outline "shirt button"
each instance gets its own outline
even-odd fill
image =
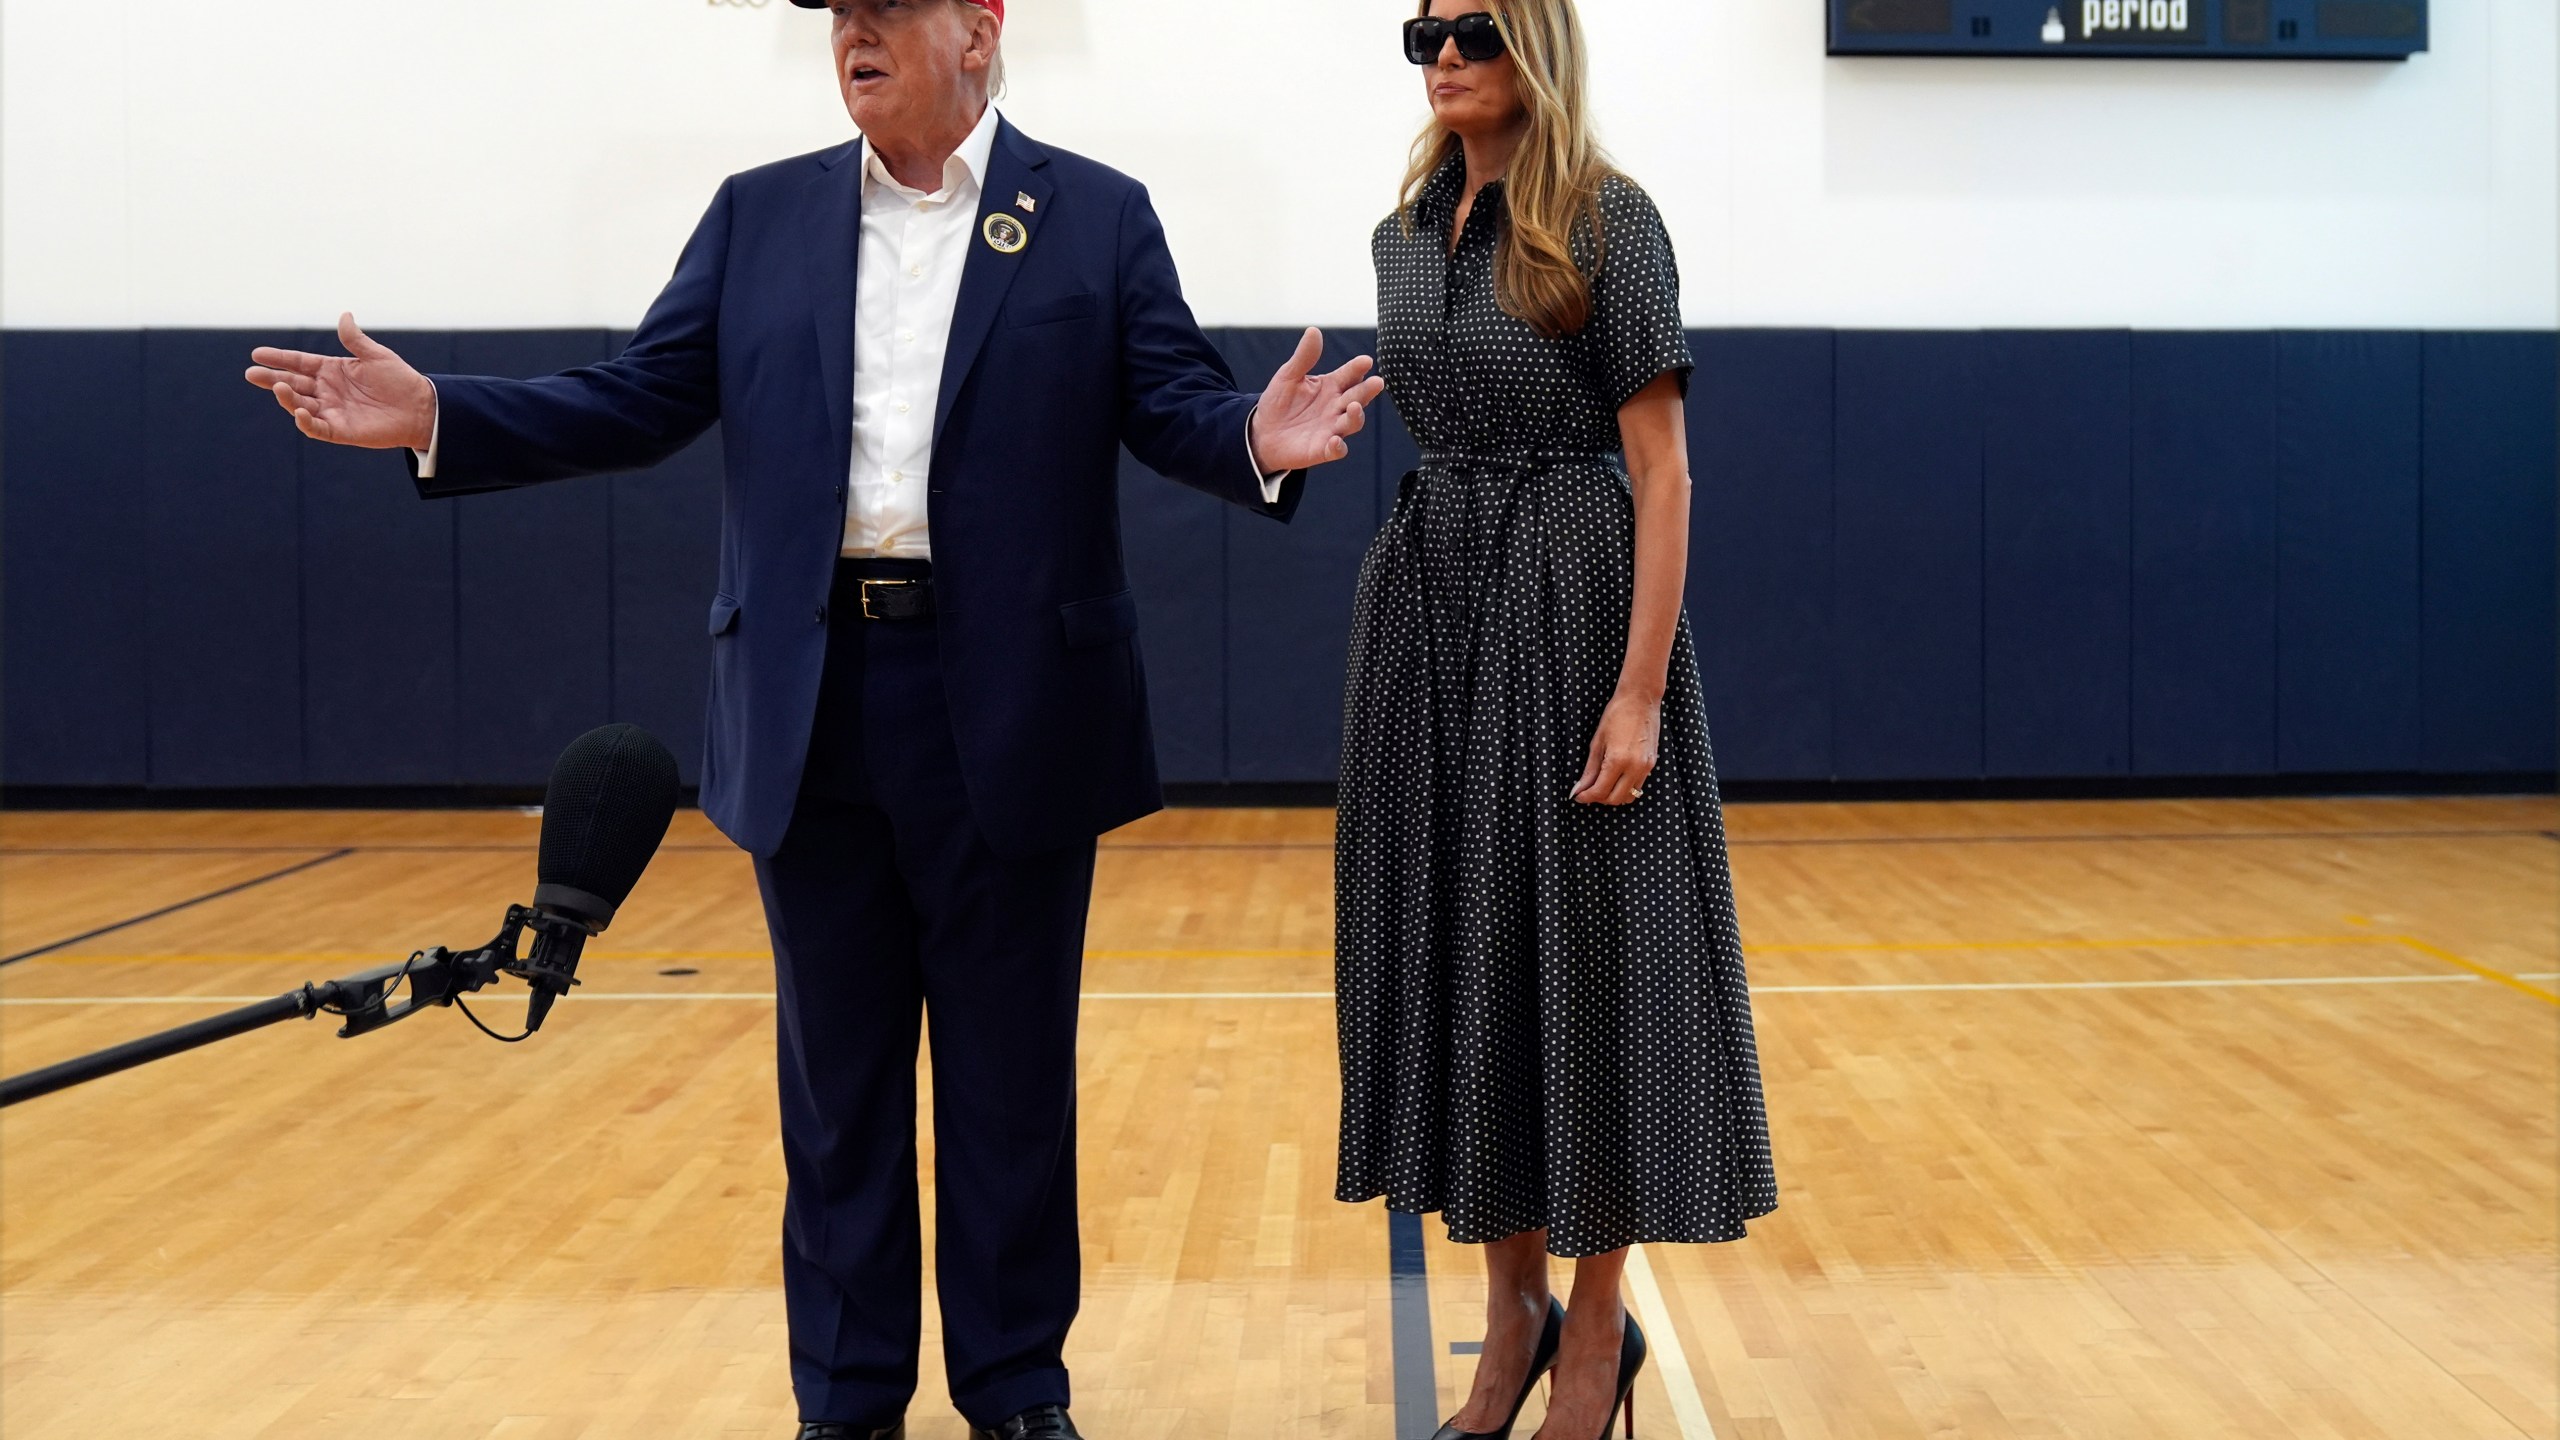
[[[909,273],[911,277],[921,278],[924,273],[922,266],[910,266]]]
[[[892,470],[889,474],[889,479],[894,483],[903,483],[905,478],[902,470]]]
[[[911,330],[905,330],[900,332],[899,338],[903,342],[912,342],[915,338],[915,333]]]
[[[903,414],[909,413],[911,406],[906,402],[901,401],[896,404],[895,408],[898,413]]]

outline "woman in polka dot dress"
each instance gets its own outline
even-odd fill
[[[1608,1428],[1642,1359],[1642,1338],[1619,1304],[1619,1276],[1632,1243],[1732,1241],[1776,1204],[1749,1000],[1694,653],[1681,608],[1689,509],[1682,405],[1689,372],[1670,240],[1648,195],[1608,165],[1585,123],[1583,39],[1572,0],[1433,0],[1405,32],[1434,107],[1399,208],[1375,232],[1381,373],[1423,456],[1363,563],[1349,660],[1337,862],[1339,1028],[1344,1097],[1337,1198],[1443,1215],[1452,1240],[1485,1246],[1489,1280],[1487,1337],[1469,1402],[1442,1435],[1503,1435],[1538,1375],[1556,1373],[1542,1440],[1592,1440]],[[1547,1255],[1576,1260],[1569,1314],[1549,1298]]]

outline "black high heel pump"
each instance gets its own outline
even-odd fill
[[[1634,1440],[1632,1401],[1634,1383],[1648,1356],[1648,1346],[1642,1331],[1632,1314],[1625,1315],[1620,1362],[1617,1378],[1617,1401],[1601,1432],[1601,1440],[1607,1440],[1619,1417],[1623,1416],[1625,1440]]]
[[[1566,1313],[1564,1307],[1551,1296],[1545,1323],[1531,1362],[1530,1370],[1512,1407],[1498,1428],[1487,1432],[1470,1432],[1456,1429],[1453,1424],[1443,1424],[1431,1440],[1509,1440],[1519,1415],[1539,1379],[1546,1375],[1554,1366],[1561,1341],[1561,1332]]]
[[[1615,1401],[1604,1419],[1598,1440],[1608,1440],[1623,1415],[1625,1440],[1633,1440],[1633,1392],[1635,1381],[1648,1356],[1648,1346],[1642,1331],[1632,1314],[1623,1317],[1621,1353],[1616,1379]]]

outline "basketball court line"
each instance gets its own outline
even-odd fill
[[[2410,936],[2394,936],[2404,945],[2438,960],[2556,1006],[2560,1006],[2560,993],[2527,982],[2521,977],[2478,964],[2449,950]]]
[[[1905,945],[1768,946],[1762,950],[1839,951],[2049,948],[2137,948],[2289,944],[2400,943],[2458,968],[2454,973],[2078,981],[2074,980],[1780,985],[1754,986],[1759,995],[1797,995],[2184,990],[2497,983],[2559,1004],[2560,998],[2528,981],[2560,979],[2560,971],[2508,975],[2406,935],[2355,935],[2328,937],[2198,938],[2181,942],[2084,940],[1979,944],[1946,942]],[[1390,1337],[1397,1440],[1424,1440],[1438,1425],[1437,1357],[1431,1338],[1429,1287],[1421,1217],[1389,1211]],[[1718,1440],[1682,1338],[1643,1246],[1632,1247],[1626,1271],[1631,1309],[1651,1333],[1656,1367],[1682,1440]],[[1093,1001],[1331,1001],[1332,991],[1094,991],[1081,998]],[[0,997],[0,1006],[94,1006],[246,1004],[267,996],[129,996]],[[771,991],[587,993],[579,1002],[773,1003]],[[482,999],[522,1001],[525,993],[490,994]]]
[[[1752,985],[1753,995],[1920,994],[1924,993],[2185,990],[2470,984],[2507,980],[2560,980],[2560,972],[2534,972],[2512,976],[2483,969],[2483,973],[2244,977],[2106,981],[1889,982],[1818,985]],[[1329,991],[1083,991],[1081,1000],[1100,1002],[1240,1001],[1333,1001],[1336,993]],[[125,1006],[253,1003],[273,997],[262,995],[165,994],[161,995],[0,997],[0,1006]],[[773,991],[596,992],[576,994],[575,1003],[774,1002]],[[473,996],[472,1003],[525,1000],[526,992],[506,991]],[[2527,994],[2548,998],[2538,987],[2519,985]]]
[[[318,867],[357,853],[353,847],[339,849],[273,872],[211,891],[191,898],[40,946],[0,957],[0,966],[18,963],[154,920]]]
[[[1728,849],[1991,844],[2363,840],[2411,840],[2475,838],[2542,838],[2560,841],[2560,832],[2527,826],[2476,829],[2330,830],[2255,832],[2077,832],[2046,834],[2004,834],[1727,838]],[[22,855],[122,855],[292,853],[312,850],[311,845],[209,843],[159,846],[0,846],[0,858]],[[1101,842],[1100,851],[1198,851],[1202,852],[1331,851],[1332,842],[1300,841],[1162,842],[1154,841]],[[350,847],[351,853],[532,853],[532,844],[382,842]],[[732,844],[676,844],[662,845],[657,853],[739,854]]]
[[[1390,1338],[1395,1440],[1427,1440],[1439,1427],[1436,1357],[1433,1351],[1424,1232],[1420,1215],[1391,1209],[1387,1210],[1390,1296]]]
[[[1685,1440],[1717,1440],[1683,1342],[1657,1282],[1643,1245],[1630,1246],[1624,1273],[1633,1307],[1649,1331],[1649,1354],[1654,1357],[1678,1427]]]
[[[2051,950],[2118,950],[2390,945],[2405,938],[2390,932],[2367,931],[2330,934],[2124,938],[2073,937],[1865,942],[1747,943],[1745,957],[1776,954],[1946,953]],[[90,954],[57,957],[57,963],[149,963],[234,964],[289,960],[317,966],[338,962],[370,964],[397,957],[387,950],[327,950],[290,952],[179,952]],[[1282,960],[1332,960],[1336,954],[1330,948],[1103,948],[1084,951],[1086,961],[1148,960],[1177,961]],[[772,963],[773,955],[765,950],[635,949],[600,947],[586,958],[603,962],[681,964],[716,962]]]
[[[1772,943],[1746,945],[1746,956],[1790,954],[1920,954],[2027,951],[2119,951],[2301,947],[2398,946],[2471,974],[2560,1005],[2560,995],[2523,982],[2536,977],[2515,975],[2478,964],[2420,937],[2393,932],[2368,931],[2330,934],[2160,937],[2059,937],[1939,941]],[[55,956],[55,964],[246,964],[290,961],[317,969],[340,963],[364,965],[382,962],[390,951],[312,951],[281,954],[270,952],[115,953]],[[2410,976],[2331,976],[2327,977],[2232,977],[2209,980],[1949,982],[1902,987],[1921,989],[2076,988],[2132,988],[2289,983],[2395,983]],[[1332,950],[1280,948],[1213,949],[1097,949],[1085,951],[1085,960],[1147,960],[1197,962],[1229,960],[1333,960]],[[627,964],[772,963],[769,951],[607,950],[589,957],[600,962]],[[1760,993],[1823,993],[1826,986],[1753,984]],[[1128,992],[1127,998],[1197,998],[1221,992]],[[1237,997],[1316,998],[1331,992],[1234,992]],[[1881,984],[1852,984],[1849,990],[1889,990],[1897,987]]]

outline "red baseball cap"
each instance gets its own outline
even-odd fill
[[[966,3],[976,4],[989,10],[1002,24],[1005,18],[1004,0],[966,0]],[[794,3],[802,8],[826,8],[831,0],[794,0]]]

